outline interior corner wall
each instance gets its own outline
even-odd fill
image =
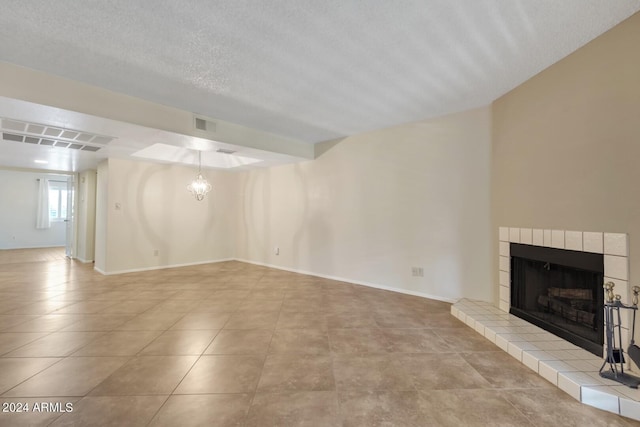
[[[108,186],[109,182],[109,167],[108,169],[109,159],[100,162],[97,167],[96,176],[95,236],[94,264],[94,268],[101,273],[105,273],[107,268],[107,244],[108,198],[109,190]]]
[[[492,197],[492,222],[493,254],[497,254],[498,226],[629,233],[630,246],[630,281],[635,284],[640,278],[640,200],[638,186],[640,182],[640,49],[640,13],[633,16],[497,100],[493,106]],[[498,262],[495,258],[492,264],[496,278]]]
[[[234,234],[236,226],[235,203],[235,183],[232,173],[206,170],[206,176],[214,188],[203,201],[197,201],[185,188],[195,177],[197,170],[192,167],[159,164],[111,158],[99,165],[97,193],[96,269],[108,274],[211,262],[234,257]]]
[[[448,300],[467,297],[490,301],[493,297],[490,261],[490,165],[491,125],[490,108],[486,107],[437,119],[408,124],[350,137],[327,145],[326,151],[313,161],[240,173],[237,257],[248,261]],[[424,277],[412,277],[412,267],[423,268]]]
[[[77,216],[76,214],[77,228],[77,240],[75,258],[83,262],[90,262],[95,260],[95,235],[96,201],[96,179],[97,171],[92,169],[80,172],[78,175],[78,192],[76,196]]]
[[[56,176],[43,172],[28,171],[5,169],[0,169],[0,249],[38,248],[43,247],[58,247],[65,246],[66,238],[66,223],[61,221],[52,221],[49,229],[35,229],[38,195],[38,180],[43,178],[67,180],[67,176]]]

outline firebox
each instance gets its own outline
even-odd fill
[[[512,243],[510,247],[511,261],[511,302],[510,313],[542,328],[598,356],[603,355],[603,333],[604,329],[603,314],[604,291],[602,286],[604,277],[604,256],[600,254]]]

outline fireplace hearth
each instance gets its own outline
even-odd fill
[[[571,342],[598,356],[602,356],[603,348],[603,314],[604,292],[602,287],[604,276],[604,258],[601,254],[512,243],[510,247],[511,261],[511,302],[509,312]]]

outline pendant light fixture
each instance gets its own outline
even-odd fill
[[[207,193],[212,189],[212,187],[203,176],[201,172],[201,151],[198,151],[198,173],[195,180],[192,181],[187,187],[187,188],[195,197],[197,201],[202,201]]]

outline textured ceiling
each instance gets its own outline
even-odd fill
[[[238,0],[212,1],[126,0],[94,1],[61,0],[3,0],[0,16],[0,60],[9,62],[167,105],[309,142],[316,142],[485,105],[565,56],[640,9],[640,0],[407,0],[398,2],[385,0]]]

